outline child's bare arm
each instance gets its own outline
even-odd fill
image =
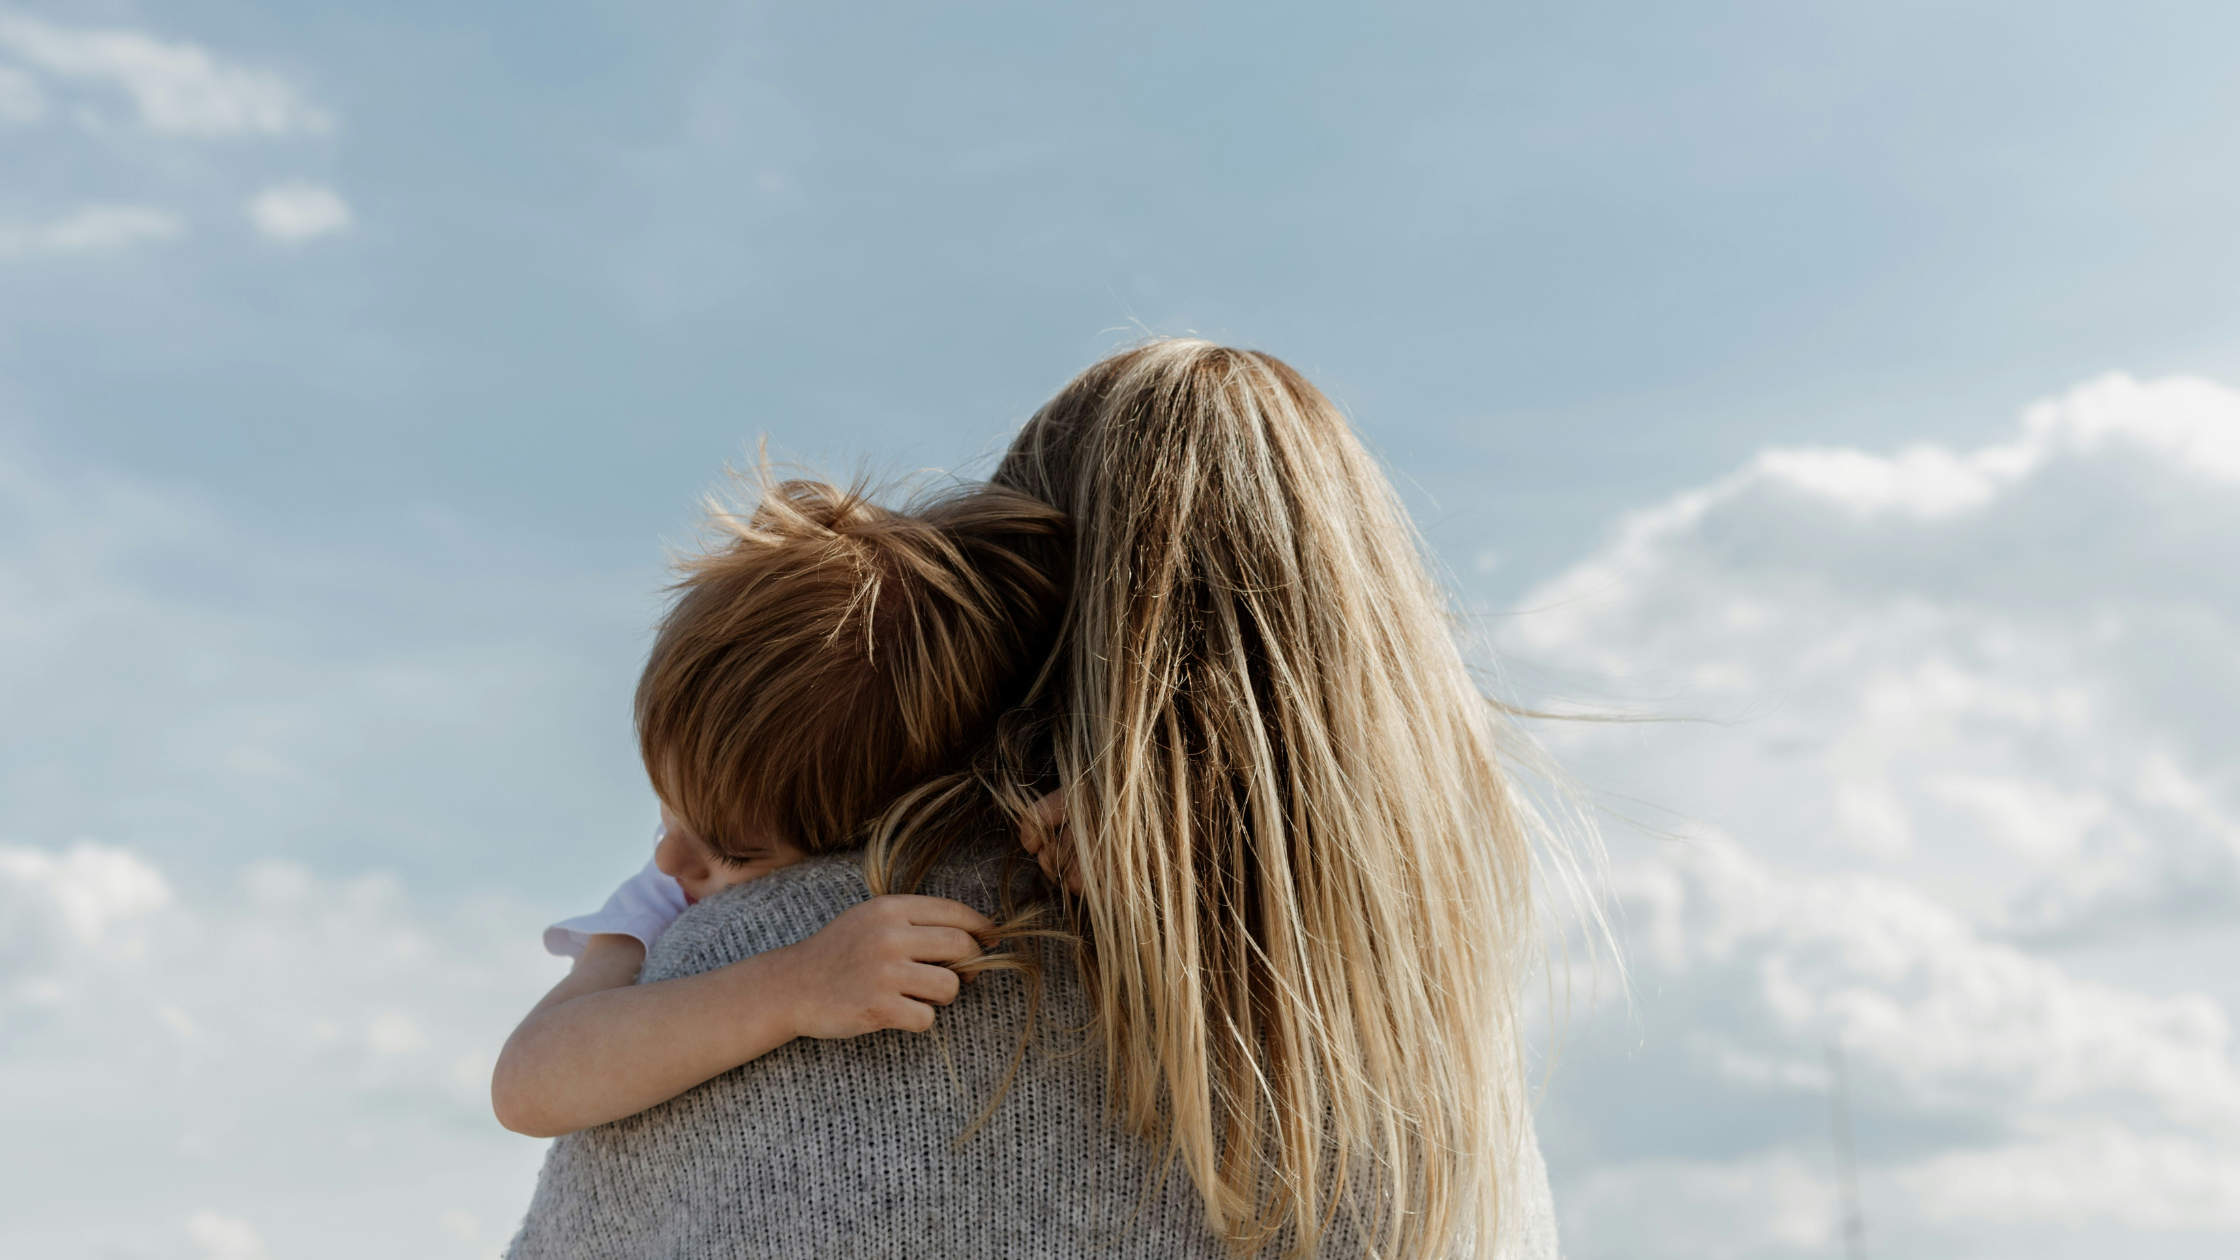
[[[568,974],[536,1004],[524,1019],[525,1023],[551,1008],[587,994],[633,984],[641,968],[645,954],[645,945],[631,935],[593,934]]]
[[[595,936],[574,969],[525,1019],[503,1048],[492,1083],[493,1108],[506,1128],[532,1136],[555,1136],[637,1113],[801,1036],[839,1039],[890,1027],[923,1032],[933,1024],[933,1006],[950,1003],[958,991],[959,975],[942,964],[978,955],[976,934],[993,926],[983,915],[957,902],[921,896],[886,896],[852,907],[807,940],[695,976],[643,985],[633,984],[644,950],[630,937]]]

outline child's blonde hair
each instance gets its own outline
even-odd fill
[[[1067,511],[1074,531],[1076,580],[1059,655],[1025,712],[1011,716],[978,781],[1019,827],[1040,826],[1036,795],[1055,784],[1085,890],[1073,906],[1116,1103],[1129,1127],[1175,1152],[1201,1191],[1210,1225],[1242,1253],[1277,1244],[1308,1253],[1341,1212],[1379,1256],[1409,1258],[1497,1255],[1515,1225],[1504,1209],[1527,1119],[1517,1008],[1532,938],[1527,815],[1500,767],[1498,716],[1468,675],[1446,599],[1387,480],[1333,403],[1272,356],[1189,340],[1161,340],[1112,356],[1077,377],[1025,425],[993,480]]]
[[[808,480],[775,481],[765,467],[757,479],[758,501],[745,510],[710,504],[710,544],[678,561],[681,576],[638,685],[635,711],[642,756],[657,793],[681,823],[721,858],[743,861],[778,839],[814,854],[862,843],[864,826],[903,788],[949,768],[972,751],[995,716],[1016,701],[1050,650],[1068,562],[1062,513],[1021,493],[984,486],[961,486],[890,511],[861,491]]]

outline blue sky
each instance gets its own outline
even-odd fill
[[[488,1251],[524,1192],[534,1147],[485,1130],[473,1060],[550,972],[532,937],[636,864],[648,815],[625,712],[669,543],[687,535],[694,500],[755,442],[832,467],[981,469],[1034,404],[1098,354],[1145,332],[1194,332],[1276,351],[1330,389],[1394,466],[1434,545],[1478,608],[1559,610],[1492,623],[1532,687],[1690,713],[1811,714],[1806,733],[1553,740],[1611,791],[1646,797],[1695,848],[1614,834],[1617,885],[1682,919],[1763,878],[1806,900],[1881,879],[1962,955],[2025,986],[2104,985],[2145,1029],[2240,1008],[2196,960],[2228,915],[2236,750],[2208,717],[2237,638],[2229,565],[2144,564],[2229,521],[2222,402],[2156,382],[2240,380],[2240,78],[2228,73],[2240,11],[2216,4],[1134,6],[372,5],[21,3],[0,9],[0,863],[17,922],[0,941],[0,1105],[64,1151],[4,1214],[49,1254],[292,1255],[342,1185],[400,1207],[389,1244]],[[1595,1220],[1731,1194],[1825,1222],[1810,1133],[1727,1121],[1794,1111],[1810,1019],[1675,946],[1642,965],[1680,997],[1588,1035],[1549,1137],[1562,1192]],[[1925,1167],[2037,1185],[2119,1138],[2220,1194],[2240,1157],[2240,1128],[2163,1126],[2163,1095],[1999,1092],[2029,1071],[1874,1059],[1893,1100],[1876,1185],[1924,1204]],[[132,1096],[167,1126],[142,1209],[96,1229],[66,1207],[102,1162],[65,1090],[172,1059],[166,1039],[202,1047],[192,1086]],[[1575,1230],[1579,1255],[1813,1255],[1818,1226],[1601,1234]],[[2091,1216],[2075,1239],[2227,1250],[2239,1221],[2184,1207]],[[1720,1102],[1700,1115],[1576,1110],[1668,1070]],[[301,969],[212,980],[155,961],[288,940]],[[1993,1218],[1929,1207],[1893,1227],[1929,1245],[1999,1254]],[[1999,695],[2057,693],[2068,679],[2102,733],[2050,736]],[[2232,1056],[2141,1037],[2130,1050],[2216,1096]],[[1777,970],[1831,945],[1797,925],[1737,931]],[[352,1137],[319,1163],[290,1122],[307,1106]],[[1844,971],[1816,1029],[1896,982]],[[1962,727],[1967,773],[1898,755]],[[315,969],[361,967],[350,933],[398,945],[337,989]],[[1751,616],[1765,607],[1802,620],[1745,653]],[[1831,751],[1800,779],[1788,744],[1817,730]],[[1886,655],[1843,648],[1842,626],[1875,628]],[[2039,431],[2014,418],[2041,398],[2068,398]],[[2119,368],[2136,392],[2068,393]],[[1763,539],[1822,539],[1813,565]],[[2132,650],[2107,617],[2157,629]],[[238,1048],[302,1044],[269,1063]]]

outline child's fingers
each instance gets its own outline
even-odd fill
[[[959,992],[961,981],[959,976],[945,967],[923,964],[917,964],[910,969],[903,981],[902,995],[919,1002],[945,1006],[954,1001]]]
[[[1071,861],[1062,837],[1067,823],[1063,794],[1053,791],[1037,799],[1026,812],[1020,834],[1021,846],[1032,856],[1047,879],[1077,894],[1082,892],[1082,880],[1078,867]]]
[[[1042,856],[1046,848],[1053,845],[1064,824],[1063,800],[1059,793],[1053,792],[1043,796],[1028,808],[1022,820],[1019,836],[1023,848],[1032,855]]]
[[[978,956],[982,951],[979,941],[970,933],[961,929],[944,927],[915,927],[905,941],[908,957],[917,962],[942,963],[958,961]]]
[[[1077,896],[1083,892],[1083,877],[1079,866],[1067,860],[1069,855],[1062,853],[1057,846],[1051,846],[1035,854],[1038,866],[1052,884],[1061,885]]]
[[[899,1030],[923,1034],[932,1027],[935,1015],[934,1007],[922,1001],[903,998],[896,1001],[888,1018],[888,1025]]]
[[[907,922],[918,926],[955,928],[970,933],[982,933],[992,929],[995,925],[987,916],[967,905],[950,899],[911,894],[893,894],[884,899],[895,903]]]
[[[1064,800],[1061,793],[1054,791],[1041,796],[1027,811],[1027,818],[1037,825],[1036,829],[1045,833],[1053,832],[1062,827],[1065,821]]]

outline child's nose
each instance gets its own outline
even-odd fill
[[[656,847],[655,861],[657,868],[673,879],[683,880],[700,878],[706,875],[705,866],[672,828]]]

